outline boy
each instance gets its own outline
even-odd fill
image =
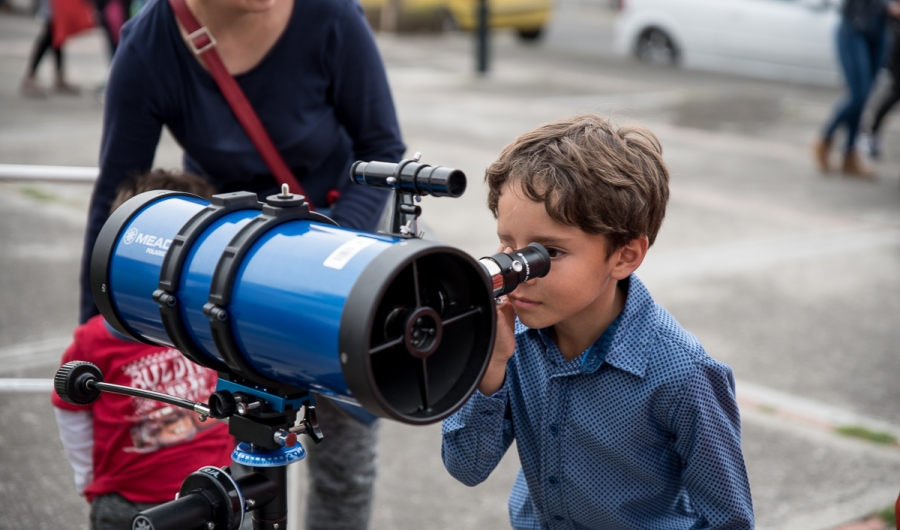
[[[206,465],[220,466],[229,465],[234,443],[225,425],[212,420],[201,423],[196,414],[155,401],[105,393],[94,403],[84,407],[67,404],[53,392],[52,398],[62,441],[75,474],[76,489],[91,503],[90,518],[91,530],[111,530],[130,529],[135,514],[156,504],[173,500],[182,482],[187,475]],[[96,316],[75,330],[73,343],[64,354],[62,363],[77,360],[92,362],[100,368],[106,382],[161,392],[204,403],[215,389],[217,376],[215,372],[192,363],[175,349],[139,343],[123,336],[109,326],[101,316]],[[157,170],[126,183],[119,191],[113,210],[135,194],[157,189],[183,191],[209,198],[214,190],[202,179],[194,175]]]
[[[633,529],[751,529],[754,524],[749,486],[740,445],[740,423],[731,368],[708,357],[699,342],[654,301],[635,274],[661,226],[668,197],[668,174],[657,138],[645,128],[614,128],[602,117],[586,115],[545,125],[516,139],[486,171],[490,207],[498,221],[498,233],[502,247],[519,248],[534,241],[544,244],[553,261],[548,276],[521,284],[498,309],[498,330],[491,361],[477,392],[458,412],[444,421],[442,456],[449,473],[469,487],[485,481],[515,438],[522,466],[509,499],[510,522],[515,529],[552,528]]]

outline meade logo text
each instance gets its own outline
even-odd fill
[[[134,227],[127,231],[123,239],[123,244],[130,244],[134,242],[151,247],[155,247],[163,250],[167,250],[171,244],[173,240],[138,232],[140,231]]]

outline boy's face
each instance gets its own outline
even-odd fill
[[[607,239],[603,236],[589,234],[578,228],[558,223],[547,214],[544,204],[527,198],[516,183],[512,182],[505,187],[500,196],[498,206],[498,235],[503,246],[517,249],[536,241],[546,247],[551,257],[551,269],[547,276],[520,284],[508,297],[522,323],[531,328],[545,328],[561,324],[574,329],[593,326],[598,318],[604,318],[613,308],[616,282],[628,276],[634,268],[622,267],[619,250],[607,259]]]

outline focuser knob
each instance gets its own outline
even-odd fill
[[[236,400],[233,394],[230,391],[224,390],[222,391],[218,391],[210,395],[208,402],[208,404],[210,411],[210,416],[216,419],[221,419],[229,417],[235,413],[236,409]]]
[[[100,390],[93,386],[93,383],[103,382],[103,375],[100,369],[92,363],[81,361],[72,361],[65,364],[58,369],[54,378],[54,387],[56,392],[63,401],[76,405],[87,405],[97,400],[101,394]]]

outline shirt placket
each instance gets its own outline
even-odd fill
[[[551,529],[568,529],[572,527],[565,501],[565,479],[563,465],[565,450],[565,419],[567,412],[570,388],[569,379],[577,371],[568,365],[556,366],[555,373],[550,377],[547,387],[547,406],[545,410],[545,421],[542,427],[542,488],[543,503],[546,508],[547,521]]]

